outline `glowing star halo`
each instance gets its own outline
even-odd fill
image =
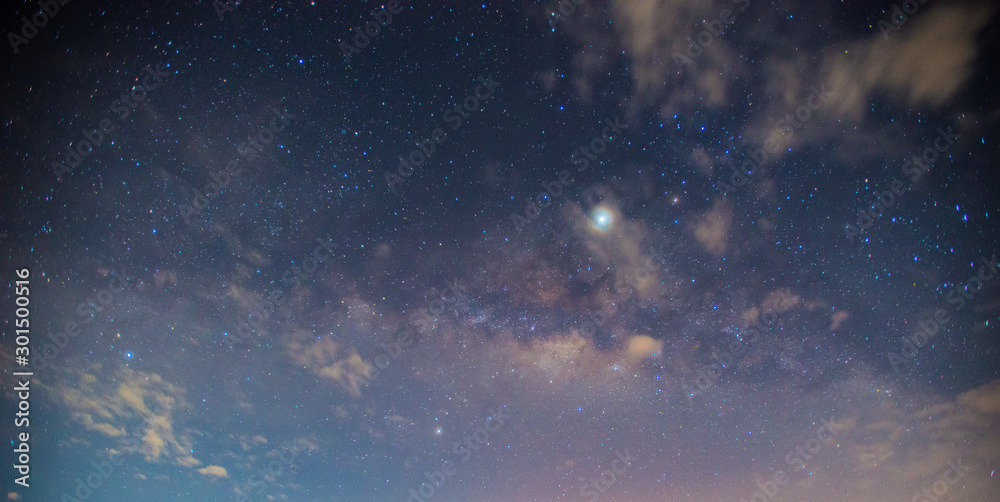
[[[594,230],[602,233],[608,231],[611,227],[614,221],[612,213],[605,209],[598,207],[591,212],[590,221],[590,227]]]

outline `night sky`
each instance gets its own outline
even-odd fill
[[[46,0],[4,3],[0,120],[0,214],[2,493],[11,501],[649,502],[991,502],[1000,500],[1000,229],[1000,67],[1000,5],[984,1],[810,2],[739,0],[588,0],[484,2],[343,1],[121,2]],[[30,448],[29,477],[18,471],[18,448]],[[30,322],[30,342],[19,343],[16,330]],[[15,420],[28,405],[30,425]]]

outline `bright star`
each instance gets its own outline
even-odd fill
[[[592,211],[590,219],[590,224],[591,228],[599,232],[605,232],[610,229],[614,221],[612,213],[604,208],[597,208]]]

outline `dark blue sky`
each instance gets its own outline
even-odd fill
[[[877,501],[997,499],[1000,404],[997,256],[998,68],[988,63],[998,41],[996,9],[984,2],[828,3],[676,0],[577,0],[502,3],[252,2],[66,3],[42,16],[36,3],[5,6],[0,148],[0,252],[5,258],[2,359],[4,462],[13,465],[18,432],[30,432],[30,487],[15,483],[17,470],[6,468],[1,485],[8,500],[172,501],[177,500],[627,502],[729,500]],[[18,397],[15,270],[30,270],[31,426],[15,426]]]

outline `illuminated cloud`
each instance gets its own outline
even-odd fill
[[[198,470],[198,472],[204,475],[209,476],[223,478],[229,477],[227,470],[223,467],[214,465],[210,465],[205,467]]]
[[[694,236],[707,252],[716,255],[725,254],[728,248],[728,241],[733,218],[733,211],[731,205],[724,200],[718,200],[708,212],[702,216],[694,231]]]
[[[886,39],[876,28],[866,40],[857,42],[841,50],[830,52],[826,66],[827,81],[838,90],[838,98],[832,106],[839,109],[840,114],[858,119],[866,113],[871,99],[881,93],[904,106],[928,106],[938,108],[950,102],[971,76],[973,63],[977,55],[976,40],[979,32],[992,15],[993,7],[980,3],[976,4],[934,5],[920,11]]]
[[[174,429],[175,415],[186,412],[190,406],[185,399],[185,391],[180,387],[165,381],[157,374],[138,371],[126,368],[117,368],[111,375],[106,374],[99,380],[93,374],[81,372],[76,378],[79,383],[73,387],[62,384],[56,386],[55,391],[61,403],[84,428],[118,440],[122,446],[121,451],[140,453],[150,462],[166,460],[182,466],[193,466],[201,463],[190,455],[190,431],[185,430],[179,433]],[[137,446],[125,447],[128,434],[139,440]],[[96,365],[92,370],[98,372],[102,369]]]
[[[317,339],[304,331],[299,331],[288,344],[288,354],[297,365],[308,369],[318,376],[332,380],[338,383],[353,397],[360,397],[362,384],[371,376],[374,368],[363,360],[357,352],[344,353],[338,352],[338,345],[330,335]]]
[[[657,354],[661,354],[664,346],[664,341],[657,340],[645,335],[636,335],[629,338],[626,343],[625,353],[628,359],[634,362],[643,360]]]
[[[1000,381],[994,381],[950,399],[941,397],[907,396],[926,403],[925,407],[912,411],[886,403],[847,436],[847,447],[854,457],[854,471],[861,476],[854,484],[857,496],[877,484],[887,488],[892,486],[900,492],[911,492],[938,478],[949,462],[961,459],[975,467],[978,472],[963,479],[970,499],[981,500],[991,489],[988,472],[982,471],[995,457],[995,453],[1000,446],[1000,435],[992,425],[1000,418]],[[887,472],[897,473],[887,478]]]
[[[782,313],[802,304],[802,297],[793,293],[790,288],[782,288],[769,293],[761,302],[761,308],[765,311],[772,311],[778,313]]]
[[[685,102],[694,102],[700,95],[710,104],[722,104],[726,102],[729,86],[737,75],[732,69],[737,66],[738,59],[727,43],[725,34],[709,43],[694,63],[681,66],[674,60],[674,54],[685,54],[689,44],[688,37],[694,38],[704,29],[703,20],[718,19],[722,10],[734,7],[729,4],[690,0],[667,2],[655,0],[615,0],[610,5],[617,39],[628,59],[634,86],[632,97],[638,104],[646,105],[668,102],[672,103],[678,98]],[[670,110],[663,110],[661,114],[666,115]]]
[[[831,317],[831,322],[828,330],[837,330],[841,326],[844,321],[850,317],[849,313],[845,311],[836,311]]]

